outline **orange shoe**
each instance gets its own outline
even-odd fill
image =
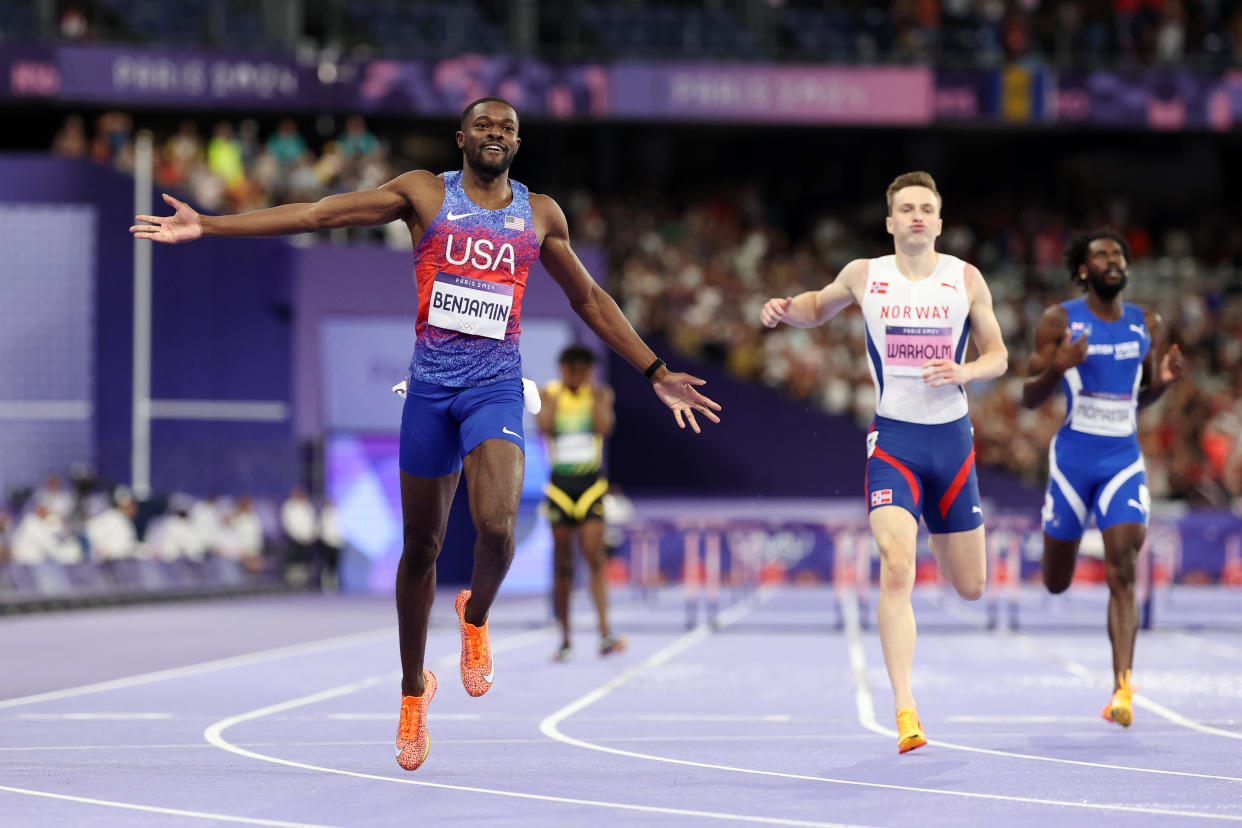
[[[398,764],[406,770],[413,771],[421,766],[429,754],[430,740],[427,724],[427,712],[429,705],[435,694],[437,686],[436,677],[428,670],[424,670],[425,688],[422,696],[403,696],[396,740],[396,756]]]
[[[899,754],[903,754],[928,744],[916,710],[912,708],[898,710],[897,719],[899,738]]]
[[[483,695],[490,689],[494,676],[494,664],[490,648],[490,643],[487,621],[479,628],[464,621],[464,609],[472,593],[469,589],[460,591],[456,600],[456,611],[460,622],[462,644],[461,650],[460,673],[463,685],[469,695],[476,697]]]
[[[1118,723],[1124,727],[1129,727],[1133,721],[1132,700],[1134,688],[1131,682],[1131,671],[1127,670],[1124,674],[1118,674],[1118,687],[1114,692],[1109,702],[1101,712],[1102,717],[1106,720]]]

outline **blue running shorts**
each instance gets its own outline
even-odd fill
[[[921,516],[932,534],[969,531],[983,524],[983,517],[976,473],[972,426],[968,415],[950,423],[929,425],[906,422],[877,416],[868,435],[868,457],[866,469],[866,491],[868,510],[893,504],[907,510],[917,519]]]
[[[523,415],[524,405],[522,381],[516,378],[468,388],[456,388],[427,383],[411,378],[403,407],[399,449],[399,468],[406,473],[418,477],[438,477],[460,470],[464,456],[487,439],[506,439],[524,449]]]
[[[1049,482],[1041,515],[1044,532],[1058,540],[1076,540],[1082,536],[1093,512],[1100,531],[1121,523],[1139,523],[1146,526],[1151,498],[1146,483],[1145,466],[1137,440],[1117,440],[1113,438],[1094,438],[1089,446],[1079,444],[1074,435],[1059,434],[1052,441],[1049,454]],[[1116,447],[1109,447],[1103,440],[1116,441]]]

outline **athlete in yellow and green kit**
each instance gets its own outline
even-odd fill
[[[553,660],[566,661],[572,657],[569,606],[574,577],[573,541],[576,534],[583,557],[590,568],[590,585],[599,620],[601,656],[623,651],[626,640],[613,635],[608,623],[603,499],[609,487],[602,468],[604,439],[612,430],[615,419],[612,389],[594,382],[595,353],[578,344],[564,349],[559,360],[561,380],[549,382],[542,391],[542,405],[537,424],[549,440],[552,474],[545,490],[547,511],[552,525],[554,544],[553,606],[563,636]]]

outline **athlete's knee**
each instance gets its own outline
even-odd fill
[[[885,552],[882,547],[881,553],[882,565],[881,589],[907,591],[913,586],[915,578],[915,563],[912,555],[908,554],[906,550],[895,550],[891,552]]]
[[[513,542],[516,519],[516,515],[513,511],[505,509],[482,509],[475,520],[475,528],[480,542],[489,546],[511,546]]]
[[[972,574],[963,578],[959,578],[957,583],[955,583],[955,590],[962,599],[969,601],[976,601],[983,597],[986,587],[986,573],[980,574]]]
[[[1059,594],[1065,592],[1069,587],[1072,581],[1072,573],[1067,573],[1055,572],[1045,567],[1042,572],[1043,580],[1046,588],[1053,594]]]
[[[1105,573],[1105,578],[1111,592],[1117,592],[1132,591],[1136,582],[1136,568],[1133,556],[1127,556],[1119,560],[1111,560],[1106,562]]]
[[[603,570],[605,563],[606,556],[603,549],[587,549],[583,548],[583,557],[591,572],[595,574]]]
[[[440,540],[432,533],[421,527],[407,525],[403,529],[403,546],[401,564],[407,575],[421,575],[434,567],[440,550]]]
[[[563,580],[572,581],[574,577],[574,568],[572,560],[568,561],[557,560],[554,565],[553,569],[554,577]]]

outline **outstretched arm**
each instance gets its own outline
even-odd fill
[[[771,329],[781,322],[803,328],[817,326],[827,321],[853,302],[861,303],[860,297],[867,280],[870,260],[856,259],[847,264],[832,283],[817,291],[807,291],[794,297],[772,298],[764,306],[761,312],[761,323]]]
[[[1178,345],[1174,344],[1164,348],[1167,338],[1161,318],[1157,312],[1145,312],[1145,323],[1152,346],[1144,360],[1142,368],[1143,375],[1137,399],[1139,409],[1153,404],[1160,398],[1170,385],[1184,375],[1185,367],[1184,358]],[[1159,370],[1156,369],[1156,355],[1163,350],[1159,363]]]
[[[603,341],[639,371],[644,371],[656,361],[656,355],[638,335],[610,295],[599,287],[574,252],[570,243],[567,220],[558,204],[548,196],[532,194],[531,201],[537,222],[545,229],[541,252],[541,262],[565,293],[574,310]],[[714,422],[720,421],[714,412],[720,410],[720,405],[700,394],[694,387],[705,384],[704,380],[682,373],[671,372],[662,365],[651,378],[655,392],[672,411],[679,426],[684,428],[686,421],[697,434],[700,430],[694,413],[698,412]]]
[[[203,216],[186,204],[166,194],[162,197],[176,212],[170,216],[137,215],[135,220],[141,223],[129,228],[135,237],[166,243],[191,241],[204,236],[268,236],[292,234],[339,227],[382,225],[398,219],[409,219],[414,211],[415,195],[419,188],[427,188],[436,177],[425,170],[406,173],[376,189],[328,196],[317,202],[288,204],[235,215]]]
[[[1005,373],[1008,366],[1008,354],[999,325],[995,316],[991,293],[980,271],[972,265],[967,264],[965,274],[966,289],[970,302],[969,318],[971,327],[971,337],[980,355],[975,360],[960,364],[951,359],[930,359],[923,367],[923,380],[931,386],[939,386],[951,384],[964,385],[968,382],[995,378]]]
[[[1054,393],[1066,371],[1082,363],[1088,356],[1088,341],[1085,333],[1074,341],[1068,325],[1068,314],[1060,304],[1047,307],[1038,326],[1034,351],[1028,364],[1027,377],[1023,387],[1022,404],[1028,408],[1035,408],[1041,405]]]

